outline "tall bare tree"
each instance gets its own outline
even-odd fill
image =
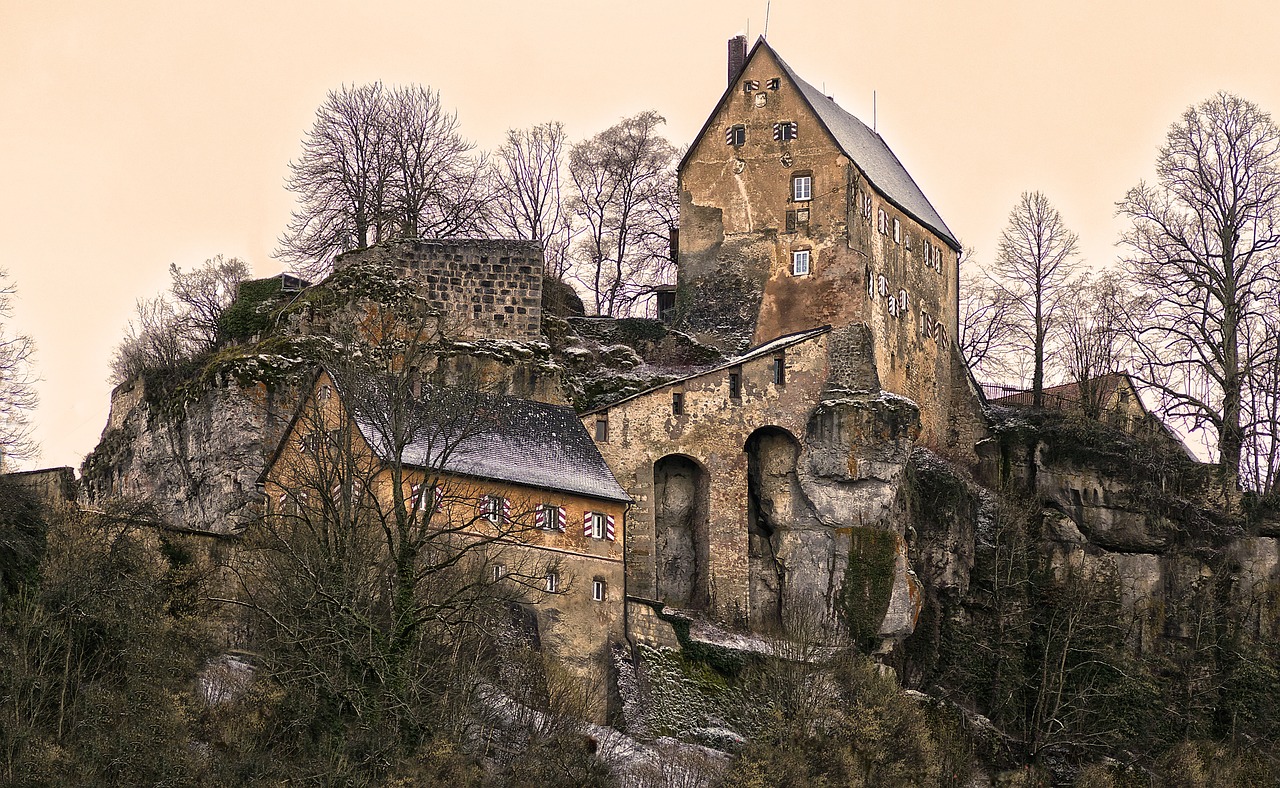
[[[0,322],[0,470],[5,470],[6,458],[29,458],[36,452],[36,446],[31,437],[30,415],[38,403],[32,360],[35,349],[34,341],[26,334],[11,334]],[[0,318],[12,318],[12,300],[16,290],[5,271],[0,268]]]
[[[1009,215],[1009,224],[1001,234],[994,272],[1016,303],[1015,321],[1031,352],[1033,368],[1032,383],[1033,402],[1037,407],[1043,405],[1046,347],[1058,307],[1068,292],[1066,283],[1078,268],[1077,235],[1067,228],[1060,215],[1042,192],[1023,192]]]
[[[456,116],[442,109],[438,92],[416,85],[388,88],[377,82],[332,90],[317,112],[316,120],[303,142],[302,156],[290,164],[291,175],[286,185],[299,196],[297,205],[276,254],[305,274],[316,277],[326,272],[336,254],[396,237],[446,237],[464,234],[484,225],[487,196],[481,176],[482,157],[471,156],[473,145],[459,134]]]
[[[1017,345],[1017,328],[1013,315],[1016,304],[1010,292],[987,271],[973,260],[973,251],[966,246],[962,251],[960,261],[961,280],[960,303],[960,349],[971,369],[985,380],[992,380],[1005,377],[1011,373],[1011,357]]]
[[[570,205],[583,230],[579,245],[579,268],[576,275],[590,293],[596,314],[618,315],[627,313],[638,297],[649,290],[672,264],[670,248],[671,233],[675,228],[675,149],[656,130],[666,120],[656,112],[645,111],[624,120],[571,148],[569,166],[573,189]]]
[[[1243,409],[1252,376],[1270,351],[1267,342],[1247,342],[1251,326],[1275,303],[1262,300],[1277,287],[1276,247],[1280,244],[1280,131],[1265,110],[1238,96],[1221,92],[1186,110],[1170,128],[1156,160],[1157,183],[1139,183],[1118,205],[1118,213],[1133,223],[1122,238],[1128,271],[1146,303],[1134,332],[1142,358],[1142,382],[1162,393],[1166,414],[1182,420],[1195,430],[1209,428],[1216,432],[1219,467],[1230,480],[1238,477],[1243,451],[1251,429]]]
[[[502,229],[521,239],[538,240],[543,244],[546,274],[562,280],[567,272],[569,246],[572,240],[571,215],[565,203],[565,191],[561,185],[567,145],[563,124],[559,122],[548,122],[525,129],[510,129],[494,158],[495,193],[494,198],[495,223]]]
[[[1119,371],[1124,357],[1124,333],[1131,309],[1127,297],[1127,287],[1117,272],[1105,272],[1097,276],[1082,274],[1069,284],[1074,296],[1063,303],[1061,310],[1061,337],[1055,354],[1079,392],[1079,404],[1087,417],[1096,419],[1100,417],[1105,398],[1111,393],[1104,380],[1105,376]]]

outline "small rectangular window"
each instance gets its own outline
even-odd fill
[[[601,417],[596,420],[595,427],[595,440],[598,442],[608,442],[609,436],[608,422],[607,417]]]
[[[606,586],[605,581],[599,580],[593,580],[592,587],[592,597],[593,601],[604,601],[606,592]]]
[[[796,250],[792,252],[792,273],[796,276],[807,276],[810,272],[810,250]]]
[[[505,574],[505,569],[503,565],[499,564],[495,564],[492,568],[492,578],[495,582],[500,580]]]
[[[893,236],[895,243],[902,244],[901,224],[899,218],[893,218]]]
[[[565,512],[563,508],[553,504],[544,503],[538,506],[535,512],[535,524],[537,528],[545,530],[560,531],[565,531]]]
[[[775,91],[780,89],[780,78],[776,77],[767,80],[767,88],[770,90],[775,90]]]
[[[557,593],[559,590],[559,575],[555,572],[548,572],[546,576],[545,586],[545,590],[550,593]]]
[[[684,394],[681,392],[672,392],[672,411],[673,415],[682,415],[684,412]]]
[[[734,125],[726,129],[726,144],[737,147],[745,144],[745,125]]]
[[[779,141],[793,140],[798,138],[798,125],[794,122],[782,122],[774,124],[774,140]]]
[[[759,89],[759,80],[744,80],[743,87],[744,93],[750,93]]]
[[[786,376],[785,373],[785,356],[781,354],[774,357],[773,372],[774,384],[778,386],[785,385]]]
[[[731,399],[741,399],[741,373],[736,371],[728,373],[729,395]]]
[[[492,523],[496,524],[500,522],[504,513],[506,506],[505,500],[501,496],[487,495],[481,499],[481,516]]]
[[[811,185],[812,177],[807,176],[795,176],[793,179],[793,199],[796,201],[807,201],[811,199]]]
[[[606,531],[606,515],[602,513],[594,512],[591,515],[591,530],[590,537],[594,539],[604,539]]]

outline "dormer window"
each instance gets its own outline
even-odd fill
[[[798,139],[798,127],[796,122],[782,122],[780,123],[775,123],[773,128],[774,138],[777,141],[784,141]]]
[[[743,84],[743,92],[749,94],[759,90],[759,80],[745,80]]]
[[[792,196],[794,201],[810,201],[812,194],[812,176],[808,175],[797,175],[792,178]]]
[[[735,125],[726,128],[726,144],[737,147],[745,144],[745,125]]]

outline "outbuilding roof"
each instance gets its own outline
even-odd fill
[[[405,448],[401,458],[405,464],[443,472],[577,494],[605,500],[628,502],[632,499],[618,483],[573,408],[514,397],[447,388],[424,388],[421,396],[413,400],[406,415],[414,438]],[[384,401],[362,392],[351,404],[355,422],[369,445],[384,460],[388,459],[390,447]]]

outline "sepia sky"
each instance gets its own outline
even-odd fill
[[[725,39],[742,31],[753,40],[763,31],[766,0],[660,0],[424,1],[194,2],[0,0],[0,261],[20,290],[10,327],[36,339],[42,403],[36,417],[43,454],[33,465],[76,465],[96,443],[109,411],[108,361],[135,302],[164,288],[170,262],[189,267],[217,254],[241,257],[262,277],[282,270],[271,254],[293,204],[282,184],[316,108],[332,87],[375,80],[429,84],[457,111],[463,132],[484,148],[496,147],[505,129],[559,119],[576,140],[640,110],[655,109],[668,119],[666,134],[676,145],[690,142],[725,87]],[[1041,189],[1061,211],[1091,264],[1111,263],[1122,224],[1112,213],[1127,188],[1152,175],[1154,156],[1167,128],[1187,106],[1225,88],[1280,113],[1280,72],[1273,54],[1280,24],[1272,3],[978,0],[858,1],[772,0],[768,40],[799,74],[870,125],[873,89],[878,97],[878,129],[958,237],[988,262],[1009,210],[1022,190]]]

